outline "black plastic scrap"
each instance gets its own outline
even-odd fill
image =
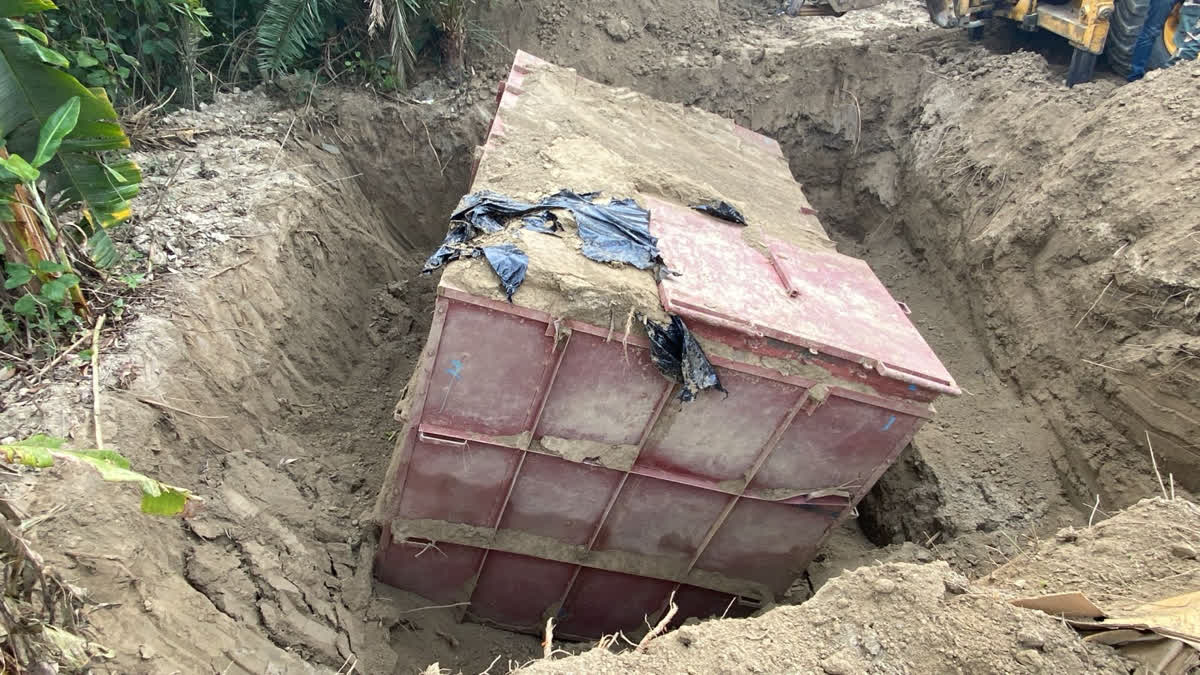
[[[722,200],[717,200],[703,204],[690,206],[691,208],[701,212],[726,221],[741,225],[747,225],[745,218],[734,206]]]
[[[563,229],[556,215],[552,212],[547,210],[532,213],[523,217],[524,229],[557,236],[557,233]]]
[[[648,335],[651,345],[651,359],[658,369],[669,379],[681,385],[679,399],[685,402],[692,401],[700,391],[710,388],[729,394],[721,384],[718,376],[698,342],[679,316],[671,314],[671,324],[664,325],[639,315]]]
[[[493,233],[504,229],[505,223],[510,218],[537,210],[536,206],[489,191],[480,191],[466,196],[461,200],[459,208],[450,216],[451,227],[439,248],[427,260],[421,273],[428,274],[449,262],[465,257],[479,257],[480,250],[466,245],[482,234]]]
[[[483,247],[482,252],[490,265],[500,279],[502,287],[511,303],[513,295],[524,281],[529,261],[527,254],[511,243],[506,243],[493,246]]]
[[[482,233],[491,233],[503,229],[507,221],[514,217],[525,215],[539,209],[538,205],[512,199],[488,190],[484,190],[467,195],[462,199],[460,208],[451,214],[451,222],[465,222],[475,227]]]
[[[614,199],[605,204],[597,204],[592,201],[596,193],[577,194],[568,190],[563,190],[541,201],[544,206],[567,209],[574,214],[580,237],[583,241],[582,253],[588,258],[602,262],[618,262],[631,264],[640,269],[648,269],[662,262],[657,245],[657,239],[649,233],[649,212],[636,204],[633,199]]]
[[[593,203],[597,193],[579,194],[566,189],[534,203],[511,199],[486,189],[464,197],[459,208],[451,215],[451,228],[441,246],[427,261],[422,271],[428,273],[451,261],[470,254],[467,244],[480,235],[502,230],[511,219],[521,217],[526,227],[551,234],[561,227],[549,209],[566,209],[573,213],[583,242],[582,251],[585,256],[596,261],[627,263],[644,270],[662,264],[656,238],[649,233],[649,212],[639,206],[631,199],[614,199],[605,204]]]
[[[466,246],[467,242],[477,236],[472,225],[468,223],[457,223],[452,226],[439,248],[428,258],[422,270],[422,274],[427,274],[449,262],[465,257],[477,257],[480,253],[478,249]]]

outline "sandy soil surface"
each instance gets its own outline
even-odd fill
[[[912,670],[948,666],[974,670],[976,653],[1020,671],[1120,668],[1114,654],[1080,646],[1069,633],[990,598],[1014,579],[1037,585],[1084,565],[1120,566],[1147,541],[1195,546],[1196,526],[1168,536],[1167,524],[1195,517],[1171,507],[1138,507],[1136,524],[1039,545],[1046,567],[975,582],[1063,527],[1101,519],[1159,490],[1145,443],[1148,431],[1164,476],[1183,498],[1200,486],[1197,309],[1198,263],[1196,63],[1126,86],[1109,77],[1066,91],[1060,63],[929,28],[920,5],[903,1],[839,18],[787,19],[768,2],[536,2],[495,4],[486,14],[497,41],[664,100],[701,107],[776,138],[840,248],[871,263],[970,395],[938,404],[940,413],[862,506],[861,527],[841,530],[793,593],[798,602],[817,587],[817,600],[738,624],[747,634],[707,624],[664,638],[646,655],[648,668],[691,649],[679,636],[704,631],[699,667],[734,653],[743,672],[786,663],[849,673],[911,653],[916,640],[907,610],[917,606],[942,650],[909,656]],[[376,532],[368,517],[399,427],[391,415],[424,339],[435,280],[415,274],[444,232],[444,219],[468,185],[471,159],[491,117],[495,85],[511,57],[496,47],[473,58],[475,77],[457,89],[430,80],[401,102],[354,91],[323,90],[298,111],[256,93],[231,96],[201,112],[178,115],[158,128],[194,130],[195,145],[167,139],[138,153],[148,179],[137,218],[120,236],[143,255],[150,282],[101,343],[101,419],[106,438],[140,469],[207,497],[204,514],[185,521],[152,520],[135,513],[131,493],[70,467],[5,480],[9,492],[29,515],[49,516],[30,532],[35,548],[101,605],[88,615],[98,639],[114,649],[113,672],[323,672],[409,673],[435,663],[454,672],[497,672],[540,656],[538,640],[457,622],[455,612],[371,581]],[[18,437],[41,431],[91,444],[90,372],[66,361],[43,379],[23,370],[0,384],[0,435]],[[1178,591],[1196,589],[1195,560],[1173,557],[1169,571]],[[795,646],[801,624],[830,639]],[[893,562],[831,580],[838,572],[877,561]],[[1079,582],[1101,584],[1084,566]],[[1112,576],[1110,590],[1137,582]]]
[[[777,608],[755,618],[706,622],[682,628],[652,641],[643,650],[616,654],[600,648],[560,660],[541,660],[519,671],[533,673],[614,673],[809,672],[833,675],[868,672],[987,672],[1002,673],[1051,672],[1127,673],[1137,666],[1107,647],[1084,642],[1062,622],[1039,611],[1014,607],[1009,600],[1057,592],[1081,591],[1109,613],[1177,594],[1180,577],[1194,577],[1200,569],[1196,562],[1172,554],[1167,543],[1194,540],[1200,509],[1184,501],[1147,500],[1095,528],[1063,531],[1052,541],[1031,543],[1033,550],[1013,560],[982,581],[971,583],[942,561],[923,564],[893,562],[862,567],[833,579],[804,604]],[[1143,552],[1119,577],[1113,574],[1113,563],[1131,551]],[[1106,601],[1119,597],[1123,608]]]

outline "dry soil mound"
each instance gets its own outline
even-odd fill
[[[599,648],[559,661],[539,661],[524,670],[533,673],[757,673],[780,672],[829,673],[1057,672],[1128,673],[1134,666],[1108,647],[1083,642],[1073,630],[1041,612],[1013,607],[1010,598],[1080,590],[1109,611],[1200,588],[1200,567],[1193,547],[1200,538],[1200,509],[1186,501],[1147,500],[1095,527],[1065,530],[1051,540],[1028,542],[1029,553],[1015,559],[991,576],[973,585],[941,561],[927,564],[891,563],[861,568],[831,580],[803,605],[775,608],[756,618],[712,621],[682,628],[652,641],[643,653],[614,654]]]

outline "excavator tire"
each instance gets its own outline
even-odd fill
[[[1122,75],[1128,75],[1131,68],[1131,60],[1138,36],[1145,21],[1151,0],[1114,0],[1114,11],[1109,23],[1109,30],[1104,51],[1113,70]],[[1160,27],[1147,64],[1147,70],[1164,67],[1171,57],[1163,37],[1161,27]]]

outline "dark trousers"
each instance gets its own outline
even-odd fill
[[[1127,79],[1131,81],[1141,79],[1145,74],[1152,50],[1162,31],[1166,20],[1175,4],[1174,0],[1150,0],[1145,20],[1136,42],[1131,59],[1130,72]]]
[[[1195,60],[1200,52],[1200,4],[1189,4],[1182,5],[1180,17],[1180,34],[1177,38],[1179,48],[1171,63],[1185,60]]]

